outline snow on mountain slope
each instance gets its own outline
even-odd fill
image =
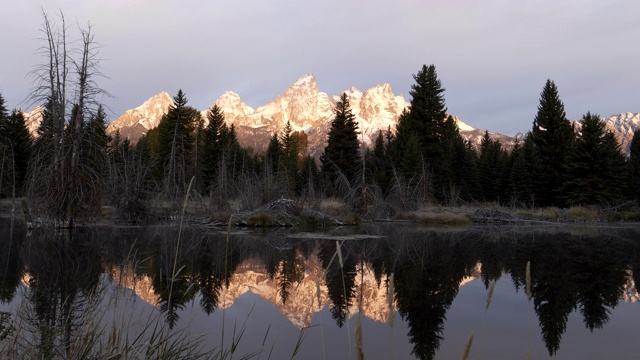
[[[173,105],[173,98],[166,92],[162,92],[149,99],[140,106],[134,109],[127,110],[122,116],[109,124],[106,130],[108,134],[113,134],[119,130],[122,138],[128,138],[135,141],[150,130],[157,127],[163,115],[168,112],[169,106]]]
[[[640,113],[632,113],[629,112],[610,116],[608,119],[604,119],[606,128],[612,131],[621,145],[622,150],[627,154],[629,153],[629,149],[635,130],[640,129]]]
[[[232,125],[230,124],[245,122],[246,117],[254,112],[254,109],[250,107],[242,100],[238,94],[232,91],[226,91],[215,101],[214,105],[217,105],[224,114],[227,125]],[[206,125],[208,123],[207,116],[209,109],[201,111],[201,114]],[[255,126],[256,124],[251,124]]]

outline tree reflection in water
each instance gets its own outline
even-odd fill
[[[310,290],[298,289],[308,277],[324,276],[320,281],[327,301],[317,308],[309,304],[316,312],[327,305],[338,327],[342,327],[356,312],[363,309],[358,297],[363,295],[362,281],[364,272],[371,270],[378,288],[386,294],[388,277],[394,276],[394,306],[408,325],[408,335],[415,357],[422,359],[434,359],[444,336],[448,311],[457,295],[461,283],[480,268],[479,276],[485,287],[508,274],[516,290],[524,290],[526,263],[531,261],[533,308],[538,318],[542,337],[550,356],[559,351],[570,313],[578,310],[587,328],[592,331],[604,327],[621,298],[631,271],[634,280],[640,280],[640,247],[636,242],[637,232],[629,230],[578,233],[537,231],[490,231],[484,228],[466,231],[448,232],[393,225],[351,230],[386,235],[382,239],[338,240],[341,256],[337,256],[336,239],[327,236],[292,238],[285,232],[248,233],[233,234],[228,238],[226,232],[196,228],[185,229],[182,245],[176,249],[177,230],[171,227],[139,229],[98,229],[59,233],[47,232],[34,233],[25,241],[24,229],[15,228],[12,237],[5,233],[9,227],[2,227],[4,241],[0,242],[0,301],[7,302],[13,298],[21,279],[26,279],[26,302],[33,315],[30,319],[33,338],[22,346],[37,345],[42,356],[47,357],[55,346],[68,347],[75,333],[82,331],[84,313],[96,306],[102,272],[113,274],[115,268],[132,268],[137,279],[148,278],[158,307],[170,327],[175,326],[186,303],[197,299],[204,314],[210,315],[233,299],[223,298],[238,274],[249,270],[260,274],[274,291],[272,301],[282,306],[295,307],[297,291],[314,291],[304,299],[316,299],[315,286]]]
[[[30,237],[23,248],[25,269],[28,275],[24,278],[28,288],[26,295],[25,328],[30,337],[23,337],[21,346],[38,349],[38,358],[53,358],[62,349],[68,354],[76,338],[84,336],[87,332],[86,327],[91,325],[86,317],[95,314],[95,310],[100,301],[100,297],[98,284],[103,270],[101,262],[99,243],[94,237],[95,231],[78,231],[38,231]]]

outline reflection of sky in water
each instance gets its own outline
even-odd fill
[[[506,359],[525,358],[530,338],[531,359],[550,358],[540,333],[539,321],[533,309],[533,304],[528,303],[522,289],[517,294],[509,276],[504,276],[497,282],[489,310],[485,314],[485,303],[487,291],[480,280],[474,281],[461,288],[448,313],[444,336],[437,358],[448,359],[459,358],[471,332],[475,332],[472,350],[472,358],[497,359]],[[637,359],[636,339],[640,333],[638,322],[640,318],[640,303],[629,303],[621,301],[611,314],[609,322],[601,329],[595,329],[592,334],[584,324],[582,316],[577,309],[569,315],[568,324],[559,350],[551,359]]]
[[[246,319],[247,328],[239,347],[238,353],[241,357],[246,352],[263,350],[263,358],[270,352],[273,344],[272,359],[287,359],[291,357],[298,337],[301,330],[284,318],[276,307],[256,294],[245,293],[229,308],[225,310],[225,342],[229,342],[229,337],[232,333],[235,320],[238,330]],[[349,357],[349,340],[347,326],[337,327],[327,307],[313,316],[312,326],[305,331],[302,347],[296,358],[303,359],[324,359],[323,348],[326,350],[326,359],[355,358],[355,341],[356,317],[350,318],[349,323],[352,356]],[[410,357],[411,347],[406,336],[407,324],[401,320],[397,313],[393,330],[387,325],[362,317],[363,343],[366,359],[402,359]],[[223,312],[218,310],[208,317],[200,312],[197,297],[195,302],[188,305],[177,326],[189,325],[193,335],[207,333],[207,344],[219,344]],[[253,309],[247,319],[247,314]]]

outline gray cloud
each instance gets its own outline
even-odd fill
[[[588,110],[606,116],[614,113],[639,111],[636,86],[640,77],[636,64],[640,51],[636,44],[640,34],[640,27],[631,17],[640,11],[640,3],[625,1],[420,1],[194,1],[111,1],[107,2],[58,0],[47,2],[43,9],[53,18],[61,8],[70,24],[93,22],[97,40],[102,44],[101,54],[103,71],[110,78],[99,83],[117,98],[104,100],[116,116],[163,90],[175,94],[181,87],[187,94],[191,105],[205,110],[225,90],[234,90],[252,107],[260,106],[280,94],[299,77],[308,72],[315,73],[320,89],[334,95],[354,85],[362,90],[379,83],[388,82],[408,99],[413,74],[424,64],[435,64],[446,91],[445,95],[449,111],[475,127],[512,134],[529,129],[536,110],[539,94],[547,78],[556,81],[570,118],[578,118]],[[2,43],[0,90],[10,107],[27,105],[19,103],[29,94],[30,84],[24,77],[41,59],[36,56],[41,18],[41,6],[28,1],[6,4],[0,18],[0,33],[7,34]]]

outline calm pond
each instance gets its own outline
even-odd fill
[[[360,332],[364,359],[460,359],[473,332],[471,359],[551,358],[558,359],[638,359],[637,339],[640,334],[640,306],[635,284],[640,275],[640,227],[472,227],[464,229],[433,228],[402,224],[368,224],[358,227],[321,231],[233,229],[190,227],[180,233],[177,226],[81,228],[69,233],[38,229],[28,233],[22,223],[0,218],[0,357],[29,356],[39,357],[73,350],[90,331],[114,342],[114,331],[121,343],[138,341],[136,336],[153,337],[153,329],[163,328],[180,341],[199,340],[198,350],[235,349],[234,358],[256,353],[256,358],[356,359]],[[527,295],[527,266],[529,261],[531,300]]]

